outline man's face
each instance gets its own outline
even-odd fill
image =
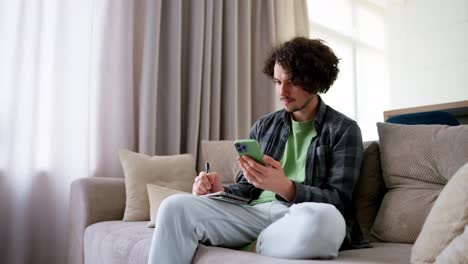
[[[293,85],[290,81],[289,75],[277,62],[274,67],[274,78],[275,88],[278,96],[284,106],[285,110],[293,114],[293,118],[296,115],[307,115],[307,111],[313,111],[315,106],[313,103],[314,94],[310,93],[306,91],[299,85]]]

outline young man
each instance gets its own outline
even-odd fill
[[[258,254],[286,258],[333,258],[337,256],[339,249],[351,247],[353,229],[357,231],[352,204],[352,194],[359,175],[363,149],[360,129],[356,122],[326,105],[318,94],[327,92],[336,79],[338,72],[338,60],[333,51],[319,39],[294,38],[275,49],[265,63],[263,72],[274,80],[276,93],[285,108],[261,118],[255,123],[250,132],[250,138],[258,140],[264,153],[265,167],[245,155],[237,159],[242,171],[235,184],[223,188],[216,172],[202,172],[197,176],[193,185],[193,195],[176,195],[165,200],[160,207],[150,253],[149,263],[190,263],[199,243],[234,248],[251,245]],[[222,190],[251,199],[248,205],[232,204],[207,198],[201,195]]]

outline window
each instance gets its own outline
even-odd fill
[[[365,141],[378,139],[376,123],[383,121],[383,112],[388,106],[388,90],[384,41],[384,16],[385,0],[308,0],[307,5],[310,27],[310,37],[315,38],[320,38],[326,41],[340,59],[340,72],[337,80],[329,91],[322,96],[325,102],[335,109],[356,120],[360,126]]]

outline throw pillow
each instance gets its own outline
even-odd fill
[[[468,224],[468,163],[461,168],[457,172],[451,179],[442,191],[434,204],[412,249],[411,260],[412,263],[433,263],[438,254],[456,237],[460,235]],[[447,263],[454,263],[452,262],[444,262]]]
[[[233,145],[233,141],[224,140],[226,141],[202,141],[202,157],[203,161],[210,163],[210,170],[217,173],[221,176],[221,180],[222,184],[232,184],[235,180],[235,176],[240,172],[240,168],[236,161],[237,153]]]
[[[119,155],[125,176],[126,196],[126,204],[123,221],[142,221],[149,220],[150,216],[150,210],[146,184],[150,183],[187,192],[191,192],[193,181],[196,175],[194,158],[190,154],[186,154],[169,156],[148,156],[143,154],[132,152],[128,150],[120,150]]]
[[[150,208],[150,221],[147,226],[151,228],[155,228],[155,222],[159,208],[160,204],[162,203],[164,199],[168,198],[170,196],[177,194],[183,194],[188,192],[186,192],[180,191],[152,184],[147,184],[147,188],[149,200]]]
[[[468,126],[464,125],[457,126],[435,125],[401,125],[382,123],[378,123],[378,128],[383,178],[387,191],[384,196],[370,234],[380,241],[400,243],[414,243],[419,234],[427,215],[442,189],[453,174],[468,161]]]
[[[443,111],[430,111],[426,112],[422,112],[405,114],[389,117],[386,121],[388,123],[394,123],[399,124],[414,125],[418,124],[427,125],[431,124],[434,125],[446,125],[455,126],[460,125],[459,121],[450,113]]]
[[[468,226],[466,226],[464,233],[455,238],[437,257],[435,261],[435,264],[458,263],[468,263]]]
[[[371,240],[370,230],[374,221],[380,205],[383,195],[385,191],[385,187],[383,182],[380,161],[380,154],[378,142],[366,142],[364,145],[364,150],[360,176],[354,192],[353,198],[356,216],[356,220],[358,221],[364,240]]]

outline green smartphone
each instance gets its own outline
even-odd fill
[[[260,147],[259,143],[254,139],[240,139],[234,141],[234,146],[239,156],[246,155],[252,158],[259,163],[263,165],[266,165],[264,161],[263,160],[263,154]]]

